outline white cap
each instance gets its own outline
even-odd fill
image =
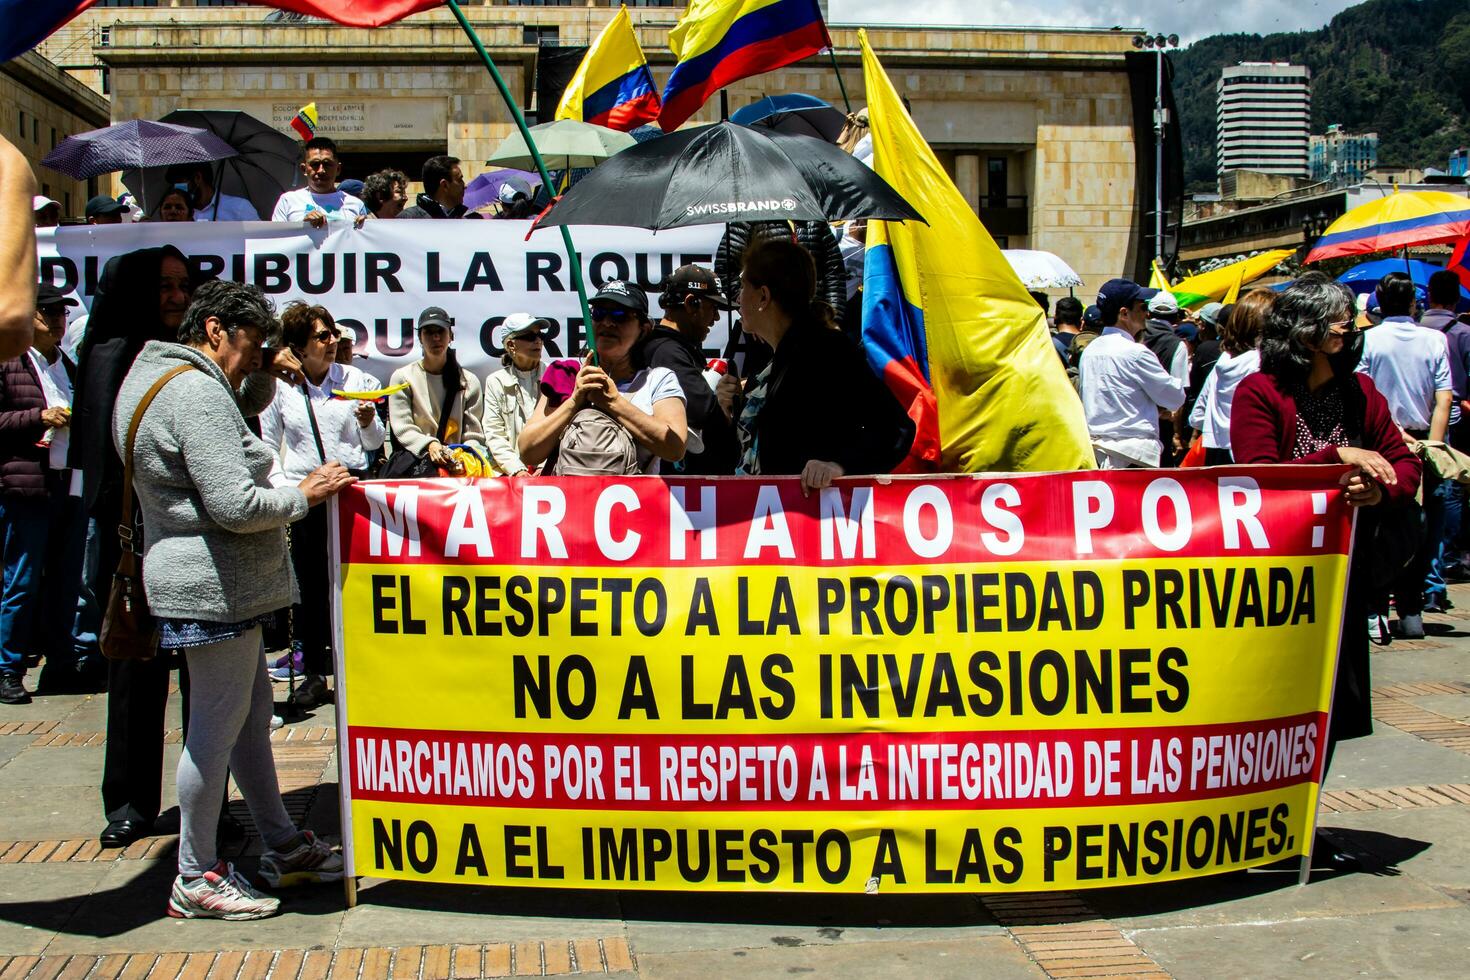
[[[531,195],[531,188],[528,182],[521,178],[513,176],[506,179],[499,189],[497,195],[500,202],[507,204],[515,203],[519,199],[529,199]]]
[[[492,345],[503,350],[507,339],[512,335],[531,329],[542,330],[547,328],[551,325],[545,318],[537,317],[525,312],[516,312],[507,316],[500,325],[496,326],[492,332]]]
[[[350,345],[355,345],[356,339],[356,331],[352,327],[343,325],[339,323],[337,326],[337,330],[339,337],[339,341],[345,341]]]
[[[59,202],[42,195],[35,195],[33,198],[33,211],[38,211],[46,207],[53,205],[59,206]]]
[[[1178,312],[1179,308],[1177,301],[1173,294],[1167,290],[1160,289],[1154,297],[1148,302],[1148,310],[1153,313],[1170,314]]]

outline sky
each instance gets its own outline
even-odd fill
[[[1332,16],[1362,0],[1234,0],[1224,3],[1213,0],[982,0],[924,0],[922,18],[913,17],[914,0],[829,0],[829,18],[833,24],[892,23],[991,26],[1142,27],[1153,33],[1177,33],[1184,44],[1212,34],[1237,32],[1261,34],[1319,28],[1327,23]]]

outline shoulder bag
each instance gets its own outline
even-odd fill
[[[127,431],[125,443],[122,502],[118,532],[122,551],[113,578],[99,636],[99,645],[105,657],[115,660],[150,660],[157,652],[158,631],[156,621],[149,610],[143,583],[141,554],[137,549],[137,531],[134,516],[134,446],[138,429],[145,411],[167,383],[181,374],[195,369],[192,365],[182,364],[169,371],[154,382],[137,405]]]

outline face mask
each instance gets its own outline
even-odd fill
[[[1354,330],[1344,335],[1343,345],[1340,351],[1327,357],[1335,377],[1347,377],[1355,371],[1361,360],[1363,349],[1363,332],[1359,330]]]

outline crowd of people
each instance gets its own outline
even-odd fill
[[[326,503],[352,481],[377,477],[673,474],[794,476],[808,494],[843,476],[889,473],[910,454],[915,425],[868,364],[857,335],[863,224],[775,223],[730,226],[712,269],[686,264],[661,283],[657,316],[637,283],[606,281],[590,299],[590,348],[574,358],[547,360],[542,335],[552,324],[531,310],[506,313],[492,335],[502,363],[484,377],[460,365],[452,316],[429,305],[416,318],[417,358],[381,380],[353,364],[354,337],[325,306],[296,302],[278,312],[254,285],[198,280],[173,246],[133,250],[106,263],[83,331],[67,329],[72,300],[45,282],[0,309],[0,523],[6,564],[0,608],[0,704],[28,702],[27,671],[40,664],[39,690],[108,692],[102,844],[117,848],[159,831],[164,709],[172,670],[184,693],[184,753],[178,769],[181,844],[170,915],[255,919],[279,907],[218,856],[217,839],[233,831],[222,803],[232,774],[267,847],[260,874],[270,887],[341,877],[341,857],[286,816],[272,766],[273,680],[290,683],[292,711],[326,703],[333,666]],[[1433,277],[1417,320],[1415,285],[1405,276],[1386,276],[1361,315],[1346,287],[1313,272],[1279,292],[1262,289],[1187,314],[1170,293],[1118,278],[1104,284],[1091,307],[1069,296],[1056,302],[1052,343],[1077,390],[1100,468],[1309,461],[1351,464],[1342,492],[1363,513],[1348,604],[1354,627],[1344,632],[1331,741],[1367,733],[1369,639],[1387,643],[1390,602],[1399,636],[1423,637],[1422,613],[1448,608],[1445,582],[1464,575],[1460,485],[1439,475],[1434,451],[1470,442],[1470,327],[1455,317],[1459,281],[1449,272]],[[458,159],[430,158],[413,204],[406,175],[391,169],[348,183],[331,139],[316,137],[303,147],[304,187],[281,194],[272,218],[320,226],[335,220],[482,218],[464,207],[465,181]],[[141,554],[148,608],[157,619],[157,645],[103,655],[106,605],[125,549]],[[180,168],[146,220],[233,220],[255,216],[250,202],[221,193],[207,165]],[[703,347],[718,316],[731,309],[756,345],[738,372],[706,363]],[[0,274],[19,269],[33,283],[35,256],[29,225],[0,246]],[[533,189],[513,180],[501,187],[496,215],[524,217]],[[103,196],[87,203],[89,223],[122,222],[129,206]],[[0,194],[32,186],[0,152]],[[34,225],[55,224],[55,202],[35,198]],[[286,651],[268,666],[265,649]]]

